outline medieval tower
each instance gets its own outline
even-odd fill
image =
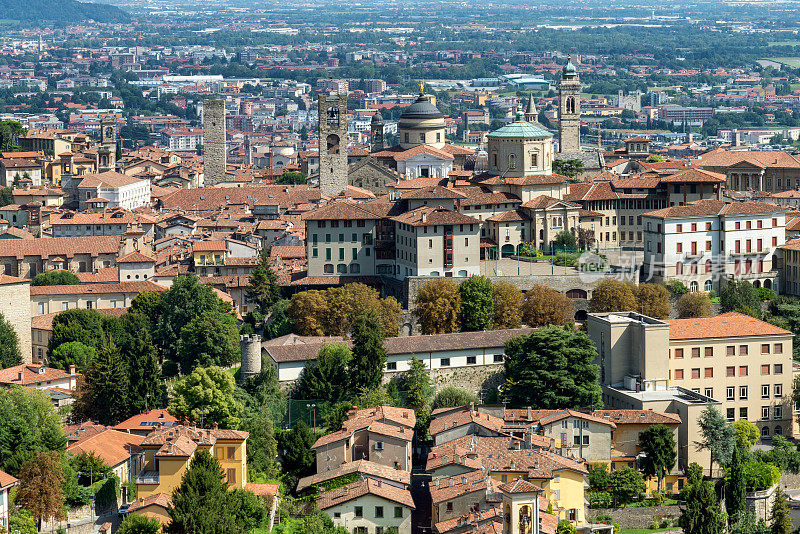
[[[376,112],[371,119],[371,152],[378,152],[384,150],[384,123],[380,112]]]
[[[213,100],[204,100],[203,105],[203,125],[204,171],[205,185],[212,186],[224,181],[227,164],[225,112],[225,101],[218,99]]]
[[[558,85],[559,93],[559,152],[564,153],[580,151],[580,95],[581,85],[576,68],[570,59],[564,68]]]
[[[239,380],[242,382],[260,373],[262,369],[262,352],[261,338],[258,334],[241,335],[240,338],[241,366]]]
[[[100,145],[98,148],[98,168],[99,172],[103,172],[110,171],[115,169],[116,146],[117,141],[115,117],[111,116],[105,116],[101,119],[100,134],[101,134]]]
[[[347,147],[348,143],[347,130],[347,94],[329,94],[321,93],[318,100],[319,128],[319,179],[320,191],[323,196],[338,196],[346,191],[348,180]]]

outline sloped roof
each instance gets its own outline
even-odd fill
[[[332,491],[326,492],[319,496],[316,500],[316,504],[319,509],[324,510],[361,497],[368,494],[393,502],[403,505],[414,510],[414,503],[410,491],[378,481],[367,478],[362,480],[352,483]]]
[[[669,319],[665,320],[670,324],[670,340],[680,340],[714,338],[762,336],[771,335],[791,335],[790,331],[778,327],[771,324],[737,312],[728,312],[713,317],[686,319]]]
[[[132,453],[141,451],[139,444],[144,440],[143,436],[132,434],[111,429],[105,429],[105,430],[80,441],[67,448],[67,452],[74,454],[86,453],[87,454],[93,454],[103,460],[106,465],[113,467],[118,465],[123,462],[127,461]]]

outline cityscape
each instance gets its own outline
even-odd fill
[[[800,163],[800,1],[596,2],[325,1],[155,0],[4,0],[0,6],[0,534],[792,534],[800,531],[800,340]]]

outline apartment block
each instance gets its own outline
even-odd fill
[[[785,243],[785,209],[774,205],[760,202],[725,203],[717,200],[707,199],[653,211],[643,214],[644,238],[644,271],[655,281],[681,280],[692,291],[719,291],[728,280],[749,280],[757,287],[775,288],[778,274],[774,261],[776,249]]]

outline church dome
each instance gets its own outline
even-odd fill
[[[528,122],[518,117],[517,120],[489,133],[486,137],[491,138],[534,138],[553,137],[553,134],[542,126],[537,122]]]
[[[382,116],[380,112],[376,112],[372,117],[371,119],[371,123],[375,125],[379,124],[383,124],[383,120]]]
[[[563,71],[565,75],[576,75],[577,73],[576,68],[572,62],[571,59],[568,59],[568,63],[564,67]]]
[[[406,108],[400,116],[400,120],[423,120],[444,118],[444,116],[436,106],[431,103],[429,97],[420,94],[416,101]]]

